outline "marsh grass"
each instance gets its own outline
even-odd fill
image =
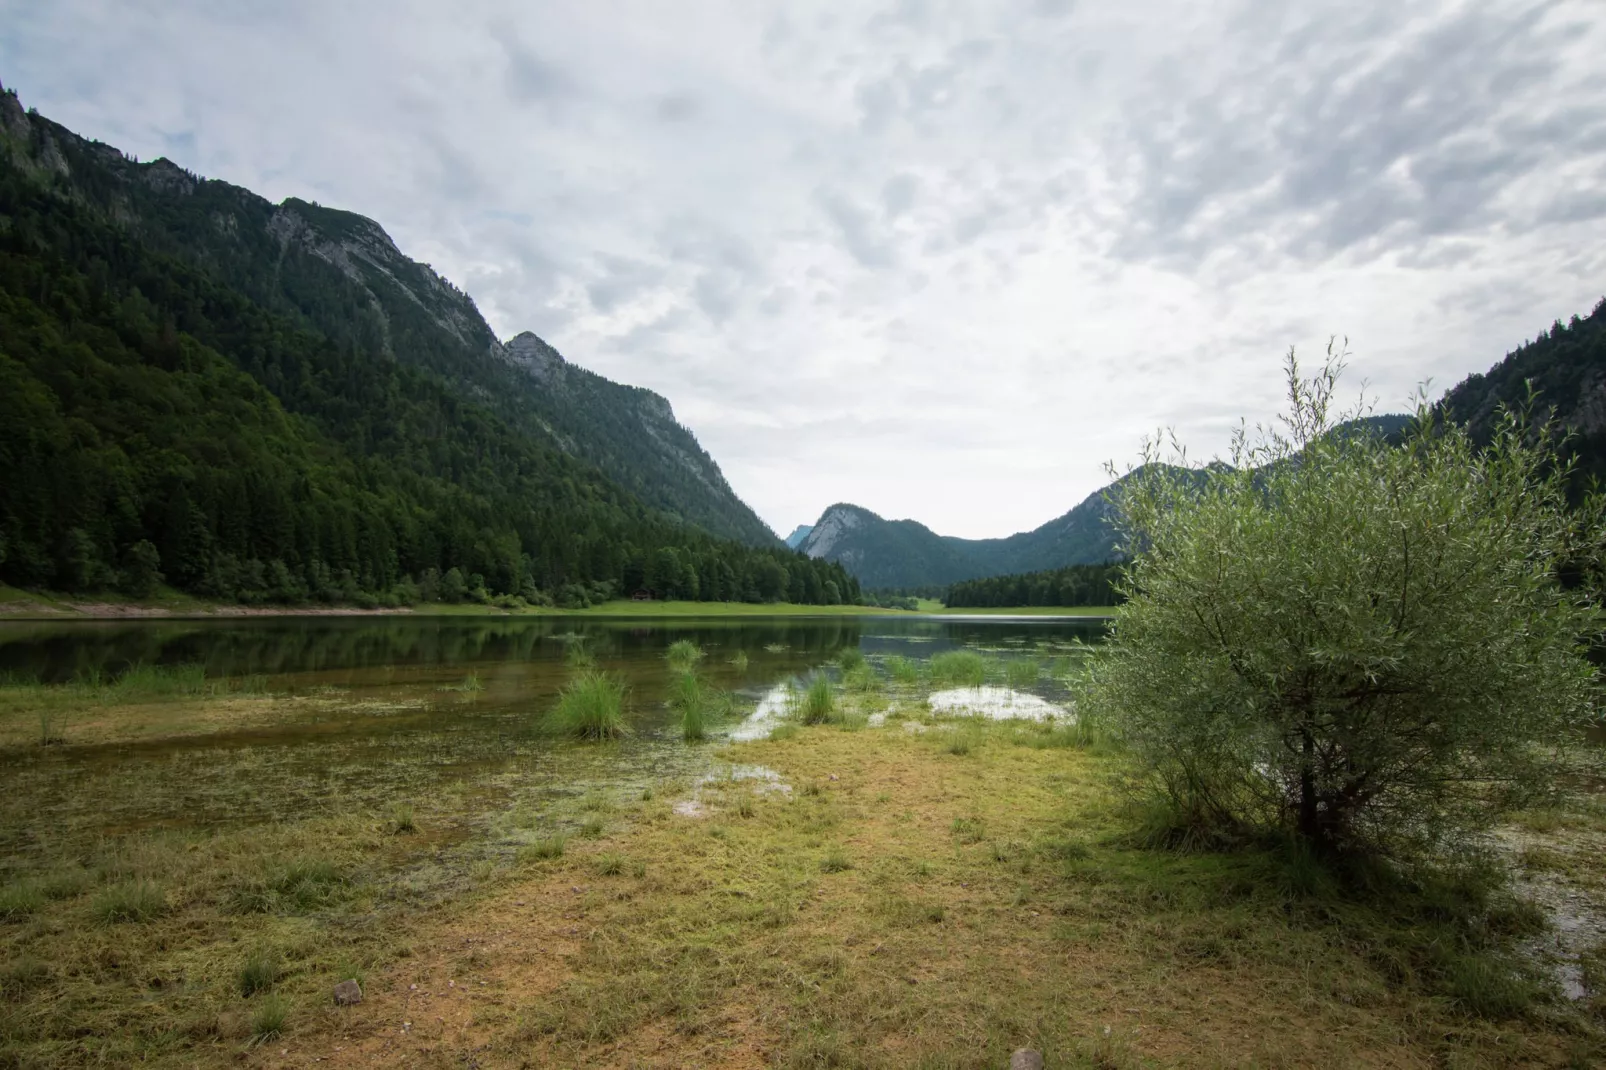
[[[1026,690],[1036,686],[1042,677],[1042,666],[1036,659],[1013,659],[1005,662],[1003,675],[1007,686],[1015,690]]]
[[[963,686],[980,687],[986,681],[987,663],[981,654],[970,650],[951,650],[932,655],[927,664],[931,682],[937,686]]]
[[[835,660],[844,673],[849,673],[866,665],[866,657],[857,646],[845,648],[839,652]]]
[[[589,644],[584,638],[575,637],[566,641],[564,653],[566,665],[573,671],[580,672],[596,669],[596,661],[595,656]]]
[[[459,683],[442,686],[441,691],[470,693],[484,690],[484,686],[476,672],[470,672]]]
[[[918,685],[921,679],[921,668],[920,663],[910,658],[898,655],[893,655],[886,658],[883,664],[888,675],[896,683],[903,686],[909,686]]]
[[[745,650],[739,650],[729,659],[729,663],[740,673],[744,673],[748,670],[749,664],[749,656]]]
[[[796,702],[797,718],[803,725],[812,725],[830,723],[838,717],[839,707],[835,689],[829,677],[822,673],[814,675]]]
[[[694,642],[683,639],[671,643],[664,656],[671,669],[678,673],[689,673],[705,656],[701,647]]]
[[[548,716],[548,726],[557,733],[584,740],[604,740],[616,738],[625,734],[623,715],[627,687],[622,680],[609,674],[587,669],[577,674],[561,691],[557,704]]]
[[[710,723],[728,715],[731,705],[730,695],[712,686],[693,671],[680,672],[671,680],[668,701],[670,707],[680,715],[682,736],[686,741],[699,741],[706,738]]]

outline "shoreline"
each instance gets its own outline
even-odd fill
[[[476,604],[430,604],[426,606],[364,608],[353,606],[252,606],[183,599],[170,602],[117,602],[93,599],[77,600],[0,587],[0,622],[214,619],[266,617],[569,617],[663,619],[754,617],[868,617],[1030,619],[1109,619],[1110,607],[1002,607],[941,609],[912,611],[855,605],[806,605],[789,603],[647,602],[615,601],[584,609],[541,607],[506,609]]]

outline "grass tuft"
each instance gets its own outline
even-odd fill
[[[886,657],[884,664],[887,673],[895,683],[907,686],[917,685],[921,679],[920,663],[910,658],[897,655]]]
[[[838,873],[846,871],[852,868],[852,863],[842,846],[833,846],[827,850],[820,863],[821,871],[825,873]]]
[[[952,650],[936,654],[928,661],[928,669],[933,683],[942,686],[982,686],[986,676],[986,662],[980,653],[969,650]]]
[[[745,650],[738,650],[728,661],[738,672],[745,673],[749,666],[749,656]]]
[[[691,671],[704,656],[704,651],[694,642],[682,639],[674,642],[668,647],[664,657],[675,672],[684,673]]]
[[[418,831],[412,804],[403,802],[398,802],[392,805],[391,814],[391,824],[393,834],[410,834]]]
[[[823,674],[816,674],[802,694],[797,706],[797,717],[805,726],[827,723],[835,719],[839,710],[834,687],[830,679]]]
[[[277,982],[281,975],[280,961],[276,955],[269,951],[259,949],[252,952],[245,960],[238,973],[238,985],[241,996],[248,998],[258,993],[270,990]]]
[[[837,656],[836,661],[845,674],[866,665],[866,657],[858,647],[854,646],[843,649]]]
[[[14,880],[0,888],[0,920],[7,921],[22,919],[36,912],[45,906],[47,899],[44,889],[37,880],[25,878]]]
[[[623,715],[626,689],[622,679],[594,670],[582,670],[561,692],[556,706],[549,716],[549,723],[558,733],[585,740],[602,740],[616,738],[625,734]]]
[[[563,856],[566,845],[566,838],[562,836],[552,836],[536,840],[519,848],[516,859],[521,862],[552,860]]]
[[[290,1007],[289,1001],[277,993],[270,993],[258,1001],[251,1017],[251,1029],[250,1046],[256,1047],[278,1039],[282,1036],[289,1015]]]
[[[91,914],[103,923],[144,922],[162,916],[168,909],[166,893],[157,883],[147,880],[140,880],[113,885],[102,890],[92,901]]]

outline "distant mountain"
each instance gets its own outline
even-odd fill
[[[786,537],[785,542],[787,546],[793,549],[797,549],[813,529],[813,525],[799,525]]]
[[[965,580],[1059,569],[1069,565],[1096,564],[1110,560],[1115,554],[1115,533],[1110,524],[1110,496],[1127,476],[1093,493],[1064,514],[1032,530],[1002,538],[972,540],[940,535],[914,520],[889,521],[862,507],[843,503],[828,508],[799,548],[810,556],[840,563],[868,589],[907,588],[950,584]],[[1405,426],[1409,418],[1397,415],[1368,417],[1343,427],[1344,432],[1360,426],[1374,433],[1393,434]]]

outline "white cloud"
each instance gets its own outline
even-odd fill
[[[871,11],[830,4],[633,3],[276,5],[271,14],[206,3],[0,2],[0,76],[43,112],[85,134],[280,198],[297,195],[363,212],[473,295],[501,336],[532,328],[581,365],[665,393],[747,500],[780,532],[843,499],[961,536],[1005,535],[1057,515],[1101,484],[1103,460],[1131,458],[1143,432],[1174,423],[1198,454],[1221,449],[1237,416],[1264,421],[1278,405],[1277,360],[1291,343],[1314,355],[1333,331],[1351,335],[1354,375],[1392,408],[1426,377],[1445,387],[1606,292],[1606,77],[1591,60],[1606,50],[1606,19],[1596,3],[1243,3],[1230,10],[1178,0],[980,5],[902,0]]]

